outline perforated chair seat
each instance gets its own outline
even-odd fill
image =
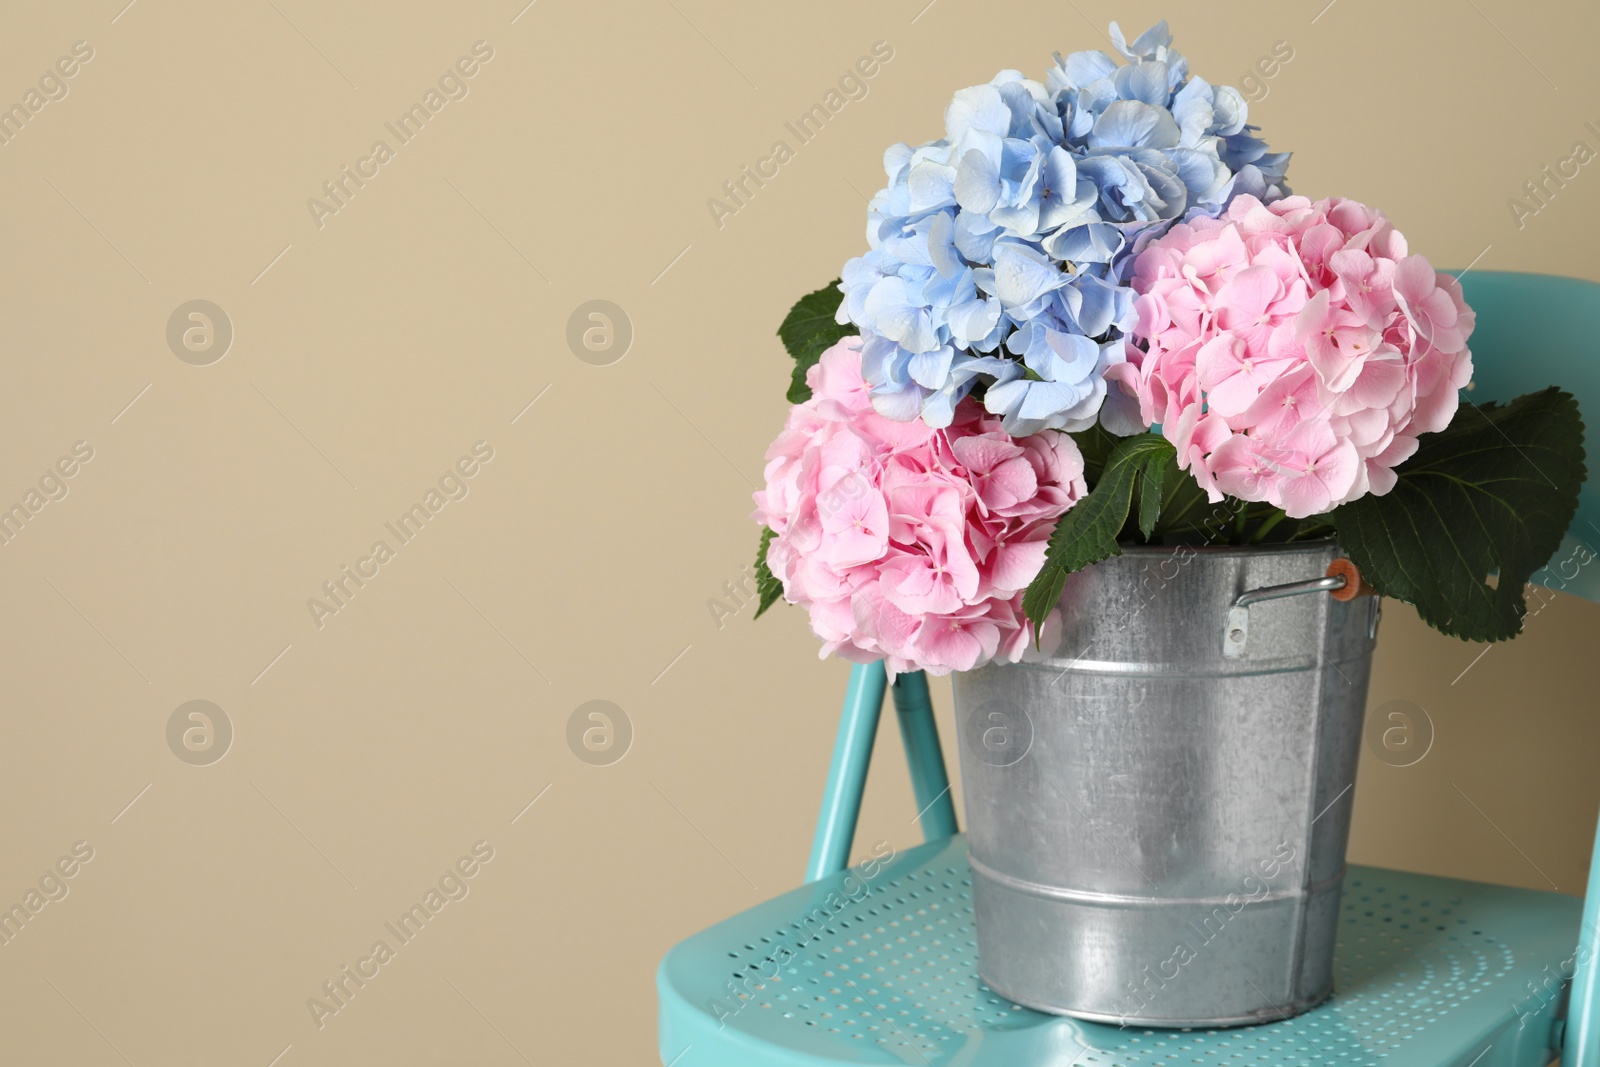
[[[1550,1062],[1560,1048],[1562,1014],[1579,930],[1582,901],[1564,895],[1352,866],[1344,887],[1332,998],[1307,1014],[1270,1024],[1217,1030],[1162,1030],[1094,1024],[1030,1011],[994,993],[978,978],[965,839],[959,835],[905,851],[874,872],[849,871],[811,883],[714,926],[672,949],[658,971],[661,1061],[674,1067],[810,1067],[836,1063],[1034,1067],[1191,1067],[1407,1067],[1532,1067]]]

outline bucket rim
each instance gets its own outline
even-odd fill
[[[1198,555],[1222,558],[1247,558],[1270,554],[1314,554],[1330,550],[1339,551],[1337,539],[1330,537],[1291,543],[1286,542],[1246,545],[1153,545],[1119,544],[1120,556],[1168,556],[1180,549],[1186,549]],[[1113,556],[1102,562],[1108,562],[1119,557]]]

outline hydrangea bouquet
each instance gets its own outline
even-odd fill
[[[1584,473],[1581,421],[1572,395],[1553,388],[1501,405],[1461,405],[1459,391],[1471,381],[1473,315],[1456,280],[1414,253],[1382,213],[1354,201],[1294,196],[1284,181],[1289,159],[1257,137],[1241,93],[1191,74],[1163,22],[1129,43],[1114,22],[1109,33],[1120,58],[1094,50],[1057,58],[1041,83],[1012,70],[954,95],[940,140],[885,152],[887,183],[868,207],[867,253],[846,263],[839,281],[800,299],[778,332],[795,362],[787,427],[767,453],[766,488],[756,494],[761,611],[781,597],[807,608],[824,653],[940,674],[1051,650],[1052,614],[1068,574],[1138,543],[1266,543],[1335,536],[1377,592],[1407,601],[1443,633],[1490,642],[1515,636],[1525,612],[1523,585],[1556,548],[1574,513]]]

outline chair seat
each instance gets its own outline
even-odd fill
[[[1030,1011],[994,994],[978,977],[965,838],[960,835],[905,851],[874,871],[849,871],[794,890],[695,935],[669,951],[658,972],[661,1058],[673,1067],[809,1067],[833,1063],[1040,1067],[1136,1067],[1140,1065],[1384,1067],[1539,1067],[1555,1057],[1580,922],[1581,900],[1567,896],[1372,868],[1350,866],[1343,894],[1333,997],[1307,1014],[1271,1024],[1216,1030],[1154,1030],[1101,1025]]]

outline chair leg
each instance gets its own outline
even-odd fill
[[[926,675],[919,671],[900,675],[895,681],[892,690],[913,787],[915,800],[925,839],[931,841],[949,837],[957,833],[957,821],[950,793],[950,787],[935,720],[933,716]]]
[[[846,869],[855,834],[867,774],[887,683],[886,671],[882,662],[853,665],[805,878],[808,883]]]

